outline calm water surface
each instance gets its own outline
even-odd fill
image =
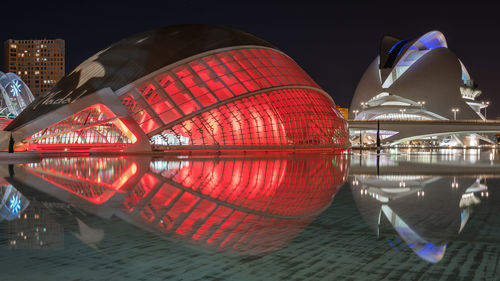
[[[432,151],[404,151],[387,152],[378,156],[369,152],[333,155],[271,155],[227,157],[82,157],[48,158],[28,163],[0,164],[0,280],[500,280],[500,159],[497,151],[456,150]]]

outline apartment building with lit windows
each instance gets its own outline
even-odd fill
[[[4,72],[12,72],[18,75],[28,86],[35,97],[36,97],[49,90],[65,75],[65,41],[61,39],[49,40],[45,39],[41,40],[18,40],[10,39],[4,42]]]

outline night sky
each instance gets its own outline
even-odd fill
[[[500,116],[500,22],[499,10],[494,3],[483,3],[472,1],[462,6],[460,2],[440,3],[425,1],[373,2],[369,4],[353,1],[345,3],[302,1],[300,5],[290,1],[279,2],[263,1],[174,1],[163,1],[123,1],[110,3],[106,1],[87,1],[83,4],[76,4],[72,1],[40,1],[34,2],[2,1],[2,10],[0,40],[15,39],[50,39],[61,38],[66,40],[66,52],[67,72],[98,51],[119,40],[132,34],[174,24],[200,23],[227,26],[251,33],[277,46],[291,57],[342,106],[349,106],[356,86],[365,69],[377,55],[381,37],[386,34],[411,40],[431,30],[440,30],[446,36],[449,47],[462,61],[483,92],[479,99],[492,101],[487,117]]]

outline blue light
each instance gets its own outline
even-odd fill
[[[395,248],[391,241],[389,240],[388,239],[388,243],[391,247],[392,248],[394,249]]]
[[[10,200],[10,210],[12,214],[16,214],[20,211],[21,207],[21,202],[20,198],[16,195],[13,195]]]
[[[425,245],[425,246],[416,252],[419,256],[426,260],[430,262],[436,263],[438,261],[443,257],[445,249],[446,249],[446,245],[442,246],[436,246],[429,242]]]
[[[13,97],[14,97],[18,96],[21,92],[21,85],[19,81],[20,80],[13,80],[11,85],[10,87],[10,91]]]
[[[400,44],[400,43],[404,41],[405,40],[400,40],[400,41],[393,45],[389,51],[389,53],[393,53],[392,52],[396,46]]]
[[[447,49],[447,45],[443,35],[439,32],[434,31],[428,33],[421,37],[418,41],[425,46],[426,49],[430,50],[441,47],[446,47]]]
[[[438,40],[437,40],[434,38],[429,39],[425,38],[419,41],[426,46],[426,48],[430,50],[441,47],[446,47],[443,43]]]
[[[408,43],[407,41],[401,48],[398,53],[397,55],[399,56],[404,48]]]

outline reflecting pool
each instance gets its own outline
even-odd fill
[[[3,162],[0,168],[0,280],[500,280],[500,218],[500,159],[497,151],[460,150],[416,151],[405,150],[376,154],[372,152],[331,154],[268,154],[227,156],[113,157],[48,157],[32,161]]]

